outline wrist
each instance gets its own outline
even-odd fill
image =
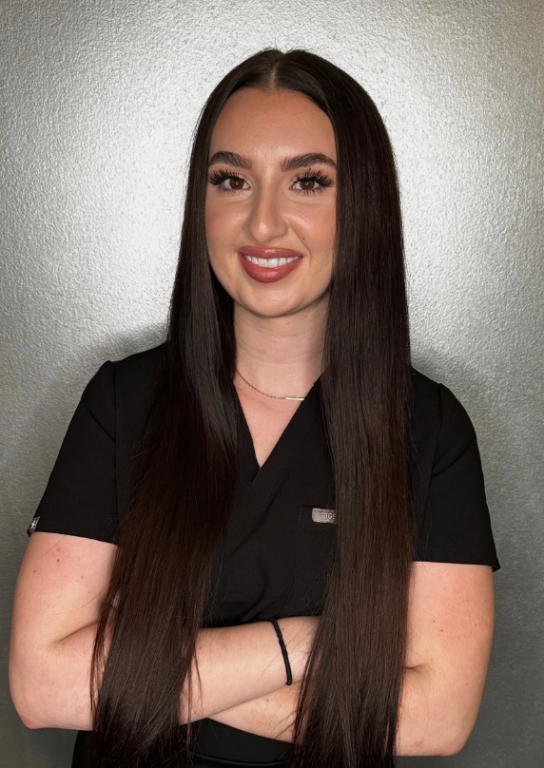
[[[277,623],[282,634],[288,657],[291,670],[293,683],[301,681],[305,670],[308,658],[312,645],[317,617],[289,617],[277,619]],[[281,655],[281,649],[278,641],[278,649]],[[274,630],[273,625],[270,629]]]

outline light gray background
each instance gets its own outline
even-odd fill
[[[161,342],[177,256],[190,138],[199,111],[216,82],[236,63],[265,46],[306,47],[344,68],[368,90],[384,117],[398,160],[406,238],[415,367],[452,388],[468,410],[477,429],[501,570],[495,574],[497,620],[493,654],[480,716],[467,746],[447,765],[537,768],[542,765],[544,705],[544,582],[542,334],[543,330],[543,206],[544,6],[541,0],[413,0],[233,2],[13,0],[2,3],[2,246],[1,343],[2,494],[0,758],[9,768],[69,767],[74,731],[25,729],[12,706],[7,683],[7,659],[13,590],[31,519],[43,491],[66,429],[86,382],[105,359],[118,359]],[[444,765],[444,758],[401,758],[399,765]]]

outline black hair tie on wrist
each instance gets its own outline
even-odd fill
[[[273,625],[275,629],[280,645],[285,664],[287,675],[287,685],[292,685],[292,675],[290,665],[286,648],[281,630],[278,624],[276,619],[268,619]]]

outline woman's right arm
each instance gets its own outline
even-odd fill
[[[28,728],[60,728],[82,730],[92,730],[90,706],[90,666],[100,606],[111,576],[116,547],[112,544],[82,537],[35,531],[29,539],[17,580],[13,608],[9,656],[9,683],[12,700],[19,715]],[[200,629],[197,639],[197,657],[202,689],[201,697],[197,674],[192,674],[194,703],[191,719],[195,721],[273,692],[285,684],[286,674],[278,638],[270,621],[213,629]],[[292,617],[278,620],[287,647],[294,681],[301,679],[313,638],[317,617]],[[188,720],[186,712],[180,722]]]

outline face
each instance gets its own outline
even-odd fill
[[[262,316],[275,317],[315,309],[328,299],[328,288],[331,278],[336,220],[336,151],[334,130],[329,117],[304,95],[291,91],[271,93],[255,89],[243,89],[234,93],[225,104],[215,125],[211,140],[206,198],[206,236],[211,267],[222,285],[235,301],[235,311],[242,309]],[[246,255],[265,260],[257,264],[249,262]],[[295,260],[282,267],[282,261],[296,256]],[[300,157],[311,154],[317,157]]]

